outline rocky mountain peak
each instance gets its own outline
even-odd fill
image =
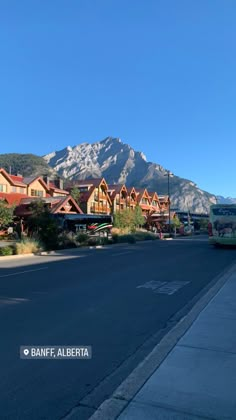
[[[82,143],[73,147],[69,146],[59,151],[44,156],[45,161],[58,172],[62,177],[70,179],[84,179],[94,177],[104,177],[110,184],[124,183],[128,186],[133,186],[139,188],[146,188],[152,191],[156,191],[160,195],[168,193],[167,184],[166,169],[156,163],[148,162],[143,152],[137,152],[129,145],[122,142],[120,138],[107,137],[103,140],[91,144],[87,143]],[[182,210],[189,210],[197,212],[208,212],[210,204],[216,203],[216,197],[212,194],[203,191],[193,182],[173,175],[170,179],[170,191],[172,207],[177,207]]]

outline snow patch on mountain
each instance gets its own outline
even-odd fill
[[[159,195],[168,194],[168,185],[167,170],[160,165],[152,162],[148,162],[144,153],[135,151],[130,145],[124,143],[118,138],[107,137],[106,139],[92,144],[86,143],[82,143],[73,147],[69,146],[62,150],[50,153],[44,157],[47,163],[57,171],[63,177],[69,179],[81,179],[103,177],[111,184],[120,183],[124,183],[128,186],[133,186],[139,188],[146,188],[150,191],[157,191]],[[170,194],[172,207],[177,207],[185,211],[189,210],[197,212],[208,212],[210,204],[216,203],[216,198],[213,194],[203,191],[192,181],[171,175],[169,179]]]

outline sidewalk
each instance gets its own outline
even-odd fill
[[[118,420],[175,420],[226,419],[236,420],[236,271],[234,271],[223,286],[204,309],[157,369],[120,415]]]

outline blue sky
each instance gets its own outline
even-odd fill
[[[14,152],[44,154],[83,142],[95,142],[110,136],[118,137],[135,149],[144,152],[148,160],[156,162],[171,170],[177,175],[193,180],[203,189],[216,194],[236,196],[235,161],[236,157],[236,4],[234,0],[86,0],[1,0],[0,5],[0,116],[0,153]]]

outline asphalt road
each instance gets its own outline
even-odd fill
[[[193,304],[220,273],[226,269],[236,258],[236,250],[210,248],[206,240],[198,239],[159,241],[113,247],[104,249],[73,251],[62,254],[0,261],[0,418],[9,420],[48,419],[53,420],[78,418],[82,420],[88,419],[104,399],[108,398],[116,388],[152,349],[166,332],[188,311]],[[91,345],[93,349],[93,356],[91,360],[22,360],[19,356],[19,345]],[[75,407],[79,414],[73,415]]]

